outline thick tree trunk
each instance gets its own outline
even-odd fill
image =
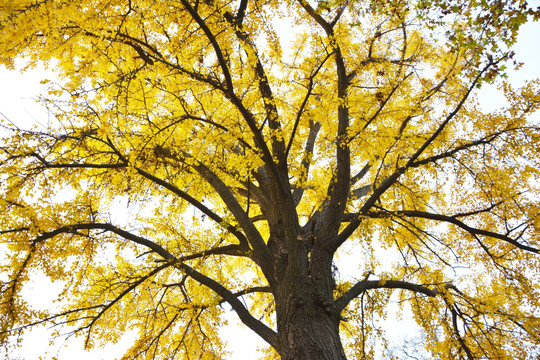
[[[314,254],[305,252],[306,247],[300,246],[296,248],[296,257],[290,257],[283,277],[278,282],[276,295],[276,309],[278,332],[279,352],[283,360],[346,360],[339,334],[340,313],[335,309],[333,296],[334,284],[331,257]]]
[[[313,304],[296,304],[294,309],[287,315],[287,321],[279,329],[282,360],[346,360],[346,359],[339,335],[339,322],[324,310],[314,308]]]
[[[332,253],[318,245],[327,243],[326,239],[317,236],[312,229],[308,231],[300,228],[293,197],[284,196],[279,188],[271,188],[271,206],[265,210],[270,229],[270,237],[268,241],[268,247],[273,257],[273,273],[267,276],[269,283],[272,288],[276,307],[277,333],[278,338],[276,348],[283,360],[346,360],[339,333],[340,313],[335,307],[333,296],[335,285],[332,272]]]

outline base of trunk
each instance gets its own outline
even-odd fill
[[[288,323],[285,329],[280,329],[281,345],[281,352],[282,360],[346,360],[339,333],[339,321],[333,320],[331,315],[321,309],[319,312],[298,310],[295,314],[294,321]]]

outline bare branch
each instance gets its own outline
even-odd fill
[[[369,163],[366,163],[366,164],[357,174],[352,177],[350,182],[352,187],[354,185],[364,177],[368,172],[371,168],[373,166]]]
[[[371,190],[371,185],[366,185],[359,188],[355,189],[351,191],[351,194],[353,198],[360,198],[366,196]]]

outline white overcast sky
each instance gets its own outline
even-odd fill
[[[46,85],[41,85],[39,81],[45,78],[53,79],[55,75],[42,69],[37,69],[23,73],[19,71],[9,71],[0,65],[0,117],[6,119],[24,128],[29,128],[32,124],[47,125],[47,113],[35,100],[38,95],[46,91]],[[70,340],[66,345],[61,342],[49,345],[49,333],[47,329],[37,329],[23,341],[21,349],[17,354],[21,359],[28,360],[37,359],[47,351],[51,353],[44,359],[50,359],[55,355],[60,360],[112,360],[121,354],[129,345],[129,338],[126,342],[109,346],[102,350],[95,350],[88,352],[82,350],[81,342]],[[516,55],[515,59],[525,64],[519,72],[509,71],[509,79],[514,86],[518,86],[525,81],[540,77],[540,22],[524,24],[518,39],[518,43],[515,47]],[[238,322],[231,312],[227,317],[232,325],[223,329],[223,334],[229,343],[229,347],[232,352],[230,359],[257,359],[256,347],[263,344],[249,329],[241,329],[233,325]],[[495,86],[483,86],[479,93],[481,104],[487,109],[495,109],[504,104],[504,97],[496,91]],[[48,297],[37,287],[30,296],[41,299]]]

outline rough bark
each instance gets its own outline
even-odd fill
[[[321,283],[308,277],[302,283],[288,286],[281,286],[279,292],[279,299],[276,303],[278,331],[278,341],[280,345],[280,355],[283,360],[310,360],[314,359],[329,360],[335,360],[346,359],[339,335],[339,314],[335,309],[332,302],[327,299],[321,299]]]
[[[294,234],[294,241],[288,241],[288,246],[282,248],[276,253],[275,264],[275,285],[274,292],[276,306],[279,352],[283,360],[331,359],[336,360],[346,359],[339,335],[340,312],[335,305],[333,295],[335,284],[332,272],[332,257],[330,253],[321,251],[319,247],[313,245],[313,234],[309,233],[305,234],[286,232],[286,236],[291,240]],[[282,244],[286,242],[276,240],[276,244]]]
[[[281,319],[284,324],[279,332],[279,340],[281,344],[281,356],[282,360],[345,360],[346,358],[340,339],[339,334],[338,322],[335,317],[320,309],[320,305],[312,301],[306,304],[300,304],[297,299],[291,299],[288,305],[289,311],[283,315],[284,319]]]

